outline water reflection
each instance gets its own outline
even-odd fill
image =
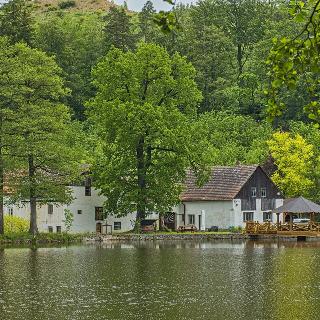
[[[54,248],[0,248],[0,319],[13,320],[23,319],[27,320],[48,319],[62,320],[103,319],[246,319],[252,320],[261,319],[317,319],[319,314],[320,278],[318,270],[320,258],[320,244],[316,242],[234,241],[171,241],[122,242]]]

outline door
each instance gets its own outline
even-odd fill
[[[96,233],[101,233],[102,231],[102,223],[98,222],[100,223],[96,223]]]
[[[201,230],[201,220],[202,216],[200,214],[198,217],[198,230]]]

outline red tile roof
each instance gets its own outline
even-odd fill
[[[207,183],[199,188],[196,184],[196,178],[192,172],[188,172],[187,177],[185,184],[186,188],[180,197],[181,201],[198,201],[205,200],[203,201],[214,200],[232,200],[238,193],[251,176],[254,173],[258,166],[254,165],[248,166],[240,165],[242,166],[229,167],[231,166],[218,166],[213,168],[211,175]]]

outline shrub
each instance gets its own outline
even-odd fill
[[[76,6],[76,2],[73,0],[67,0],[60,2],[58,5],[60,9],[65,9],[69,8],[74,7]]]
[[[5,234],[19,233],[23,233],[28,232],[29,228],[29,221],[26,219],[19,217],[15,216],[5,215],[4,218],[4,228]]]
[[[228,231],[234,233],[241,233],[242,231],[242,227],[240,226],[235,227],[237,226],[232,226],[230,227],[229,227]]]

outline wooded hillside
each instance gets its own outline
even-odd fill
[[[149,211],[164,210],[177,202],[185,176],[186,169],[192,169],[197,175],[199,184],[204,182],[209,168],[214,165],[255,164],[268,165],[275,181],[287,197],[302,195],[320,201],[320,131],[315,125],[319,120],[319,64],[318,3],[298,6],[280,1],[244,0],[200,0],[193,6],[178,5],[169,13],[156,14],[151,1],[147,1],[140,13],[128,13],[127,9],[101,0],[71,1],[41,1],[13,0],[0,8],[0,53],[5,59],[0,68],[0,155],[0,182],[7,170],[17,170],[30,173],[14,200],[27,193],[37,203],[40,193],[45,199],[44,185],[49,190],[46,172],[57,174],[63,171],[70,180],[74,173],[65,164],[92,163],[96,184],[108,198],[106,206],[111,213],[122,215],[136,208],[141,219]],[[32,119],[27,117],[28,110],[44,121],[29,127]],[[19,129],[12,126],[12,119],[24,118]],[[57,195],[63,200],[63,188],[55,188]],[[54,154],[58,147],[69,152]],[[55,119],[61,125],[62,131],[54,126]],[[43,143],[47,138],[56,144]],[[45,107],[41,108],[39,101],[44,101]],[[42,159],[42,155],[53,155],[48,158]]]

